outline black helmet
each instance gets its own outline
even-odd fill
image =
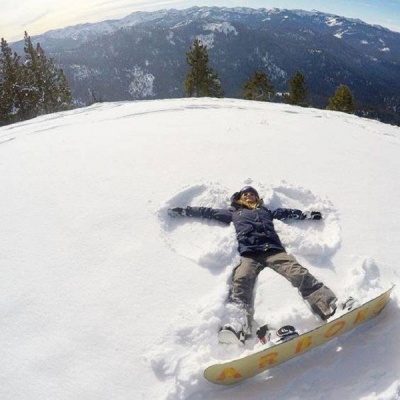
[[[244,192],[251,192],[258,198],[256,199],[260,199],[260,197],[256,189],[251,186],[244,186],[239,192],[235,192],[231,197],[231,201],[232,205],[238,201]]]
[[[239,193],[240,195],[240,197],[243,193],[247,192],[250,192],[254,194],[257,198],[261,198],[260,197],[256,189],[251,186],[246,186],[242,188]]]

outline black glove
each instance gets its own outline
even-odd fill
[[[168,209],[168,215],[172,217],[186,216],[186,209],[179,207],[174,207],[176,208]]]
[[[304,212],[303,212],[300,219],[307,219],[320,220],[322,219],[322,215],[320,212],[316,211],[306,211]]]

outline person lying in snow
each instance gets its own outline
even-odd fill
[[[173,217],[182,216],[212,219],[227,224],[233,223],[237,234],[238,250],[241,257],[240,263],[233,271],[230,290],[227,302],[227,312],[219,333],[219,342],[228,343],[237,340],[244,343],[246,337],[251,336],[251,325],[254,313],[253,298],[253,291],[258,274],[267,267],[272,269],[290,281],[293,286],[297,288],[304,299],[310,304],[311,308],[324,322],[335,313],[337,297],[329,288],[319,281],[291,255],[286,252],[274,228],[273,219],[283,220],[292,219],[302,220],[307,219],[319,220],[323,217],[319,211],[310,211],[304,212],[294,209],[279,208],[273,211],[265,206],[256,189],[250,186],[246,186],[239,191],[233,194],[231,198],[231,206],[227,209],[216,209],[205,207],[178,207],[169,209],[168,214]]]

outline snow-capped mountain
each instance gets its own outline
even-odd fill
[[[49,31],[42,35],[36,36],[36,39],[44,45],[47,43],[51,46],[51,40],[62,40],[71,39],[77,44],[81,44],[103,35],[111,34],[122,28],[128,28],[144,22],[149,22],[153,20],[157,20],[164,17],[169,12],[166,10],[160,10],[162,11],[152,13],[138,12],[133,13],[119,20],[108,20],[96,23],[87,23]]]
[[[299,10],[201,7],[194,7],[186,10],[162,10],[155,12],[136,12],[120,20],[109,21],[93,24],[84,24],[48,32],[35,38],[60,64],[65,71],[77,100],[84,103],[90,99],[90,93],[107,100],[149,99],[179,97],[184,96],[183,83],[188,67],[184,56],[196,37],[208,46],[211,66],[218,72],[227,97],[241,97],[244,82],[259,70],[266,72],[278,91],[287,91],[289,80],[298,69],[305,75],[312,105],[323,109],[339,84],[347,84],[355,95],[360,110],[367,111],[369,116],[378,117],[385,121],[399,123],[400,91],[400,34],[379,26],[372,26],[362,21],[316,11],[310,12]]]
[[[308,18],[314,26],[326,26],[335,29],[335,35],[340,37],[344,34],[352,34],[354,25],[364,25],[367,27],[372,27],[358,19],[351,19],[316,11],[310,12],[302,10],[283,10],[275,8],[271,9],[257,9],[238,7],[234,8],[206,7],[193,7],[186,10],[162,10],[154,12],[135,12],[119,20],[109,20],[97,23],[89,23],[66,27],[62,29],[52,30],[42,35],[37,36],[36,39],[44,44],[50,39],[72,39],[80,43],[85,42],[102,35],[112,33],[122,28],[128,28],[143,23],[153,22],[154,24],[161,25],[179,24],[182,19],[191,20],[211,17],[219,19],[248,24],[249,27],[255,27],[259,26],[260,22],[271,21],[275,18],[280,18],[282,22],[288,22],[290,17],[295,19],[304,18]],[[378,29],[387,31],[387,29],[380,26],[372,26]]]

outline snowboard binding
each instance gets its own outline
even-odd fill
[[[267,324],[264,325],[259,327],[256,332],[256,335],[261,343],[264,344],[266,344],[270,339],[271,335],[270,330]]]
[[[294,326],[290,325],[286,325],[280,328],[279,328],[276,334],[278,338],[276,342],[277,343],[282,343],[290,340],[298,336],[300,336],[299,335]]]
[[[299,335],[294,326],[290,325],[286,325],[278,329],[276,332],[277,339],[271,340],[271,331],[267,324],[258,328],[256,334],[259,340],[263,345],[270,341],[274,344],[277,344],[285,342],[299,336]]]

